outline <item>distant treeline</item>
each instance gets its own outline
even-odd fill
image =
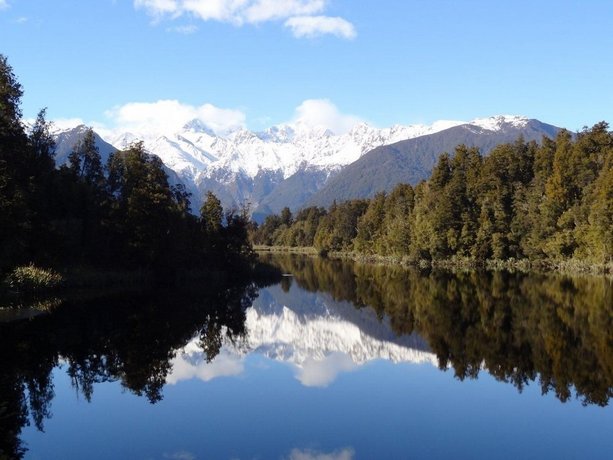
[[[429,179],[413,187],[407,184],[400,184],[388,194],[380,193],[371,199],[352,200],[334,204],[328,209],[313,207],[300,210],[295,216],[286,208],[278,215],[270,215],[251,235],[254,244],[276,246],[313,246],[321,252],[343,251],[399,257],[409,261],[463,259],[478,261],[520,259],[561,261],[573,259],[595,264],[610,264],[613,260],[613,135],[607,123],[601,122],[574,135],[564,129],[553,139],[544,137],[541,143],[527,142],[520,138],[514,143],[500,145],[484,158],[477,149],[458,145],[453,155],[442,153]]]
[[[128,150],[112,154],[106,165],[102,164],[93,131],[89,130],[70,155],[68,164],[57,168],[54,160],[55,144],[43,109],[30,129],[26,130],[21,120],[20,103],[22,89],[5,57],[0,54],[0,273],[20,264],[31,263],[55,266],[75,264],[149,269],[161,275],[169,275],[183,268],[213,267],[242,260],[252,252],[247,237],[248,216],[246,212],[224,212],[218,199],[209,192],[198,217],[190,212],[189,194],[182,185],[170,185],[160,159],[145,152],[142,143],[133,144]]]

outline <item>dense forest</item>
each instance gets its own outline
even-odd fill
[[[576,134],[563,130],[553,139],[544,137],[541,143],[518,140],[513,143],[499,145],[485,158],[477,149],[459,145],[452,154],[442,153],[429,179],[416,185],[398,184],[390,194],[380,193],[373,198],[335,203],[328,209],[313,207],[300,210],[294,216],[287,207],[278,215],[270,215],[250,236],[257,245],[301,247],[315,246],[320,252],[339,251],[390,256],[410,262],[449,260],[479,262],[490,260],[577,261],[610,267],[613,260],[613,135],[607,123],[601,122]]]
[[[91,129],[74,148],[67,164],[57,168],[54,159],[55,145],[43,109],[31,127],[26,128],[21,118],[20,105],[22,90],[5,56],[0,55],[0,275],[20,265],[32,263],[41,267],[90,266],[149,270],[159,280],[171,281],[180,270],[208,267],[221,268],[245,261],[252,253],[247,237],[248,216],[245,210],[224,212],[218,199],[209,193],[197,217],[190,211],[189,193],[180,185],[170,185],[161,160],[145,151],[141,143],[135,143],[128,150],[115,152],[103,166]]]

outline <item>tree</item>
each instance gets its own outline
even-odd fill
[[[97,145],[94,132],[92,128],[87,128],[83,137],[73,148],[68,157],[70,170],[80,179],[93,188],[97,190],[101,190],[104,183],[104,177],[101,158]]]
[[[55,153],[56,145],[50,131],[50,123],[46,121],[46,109],[41,109],[37,115],[36,119],[29,136],[29,140],[32,151],[33,157],[41,173],[47,173],[53,170],[55,166]]]
[[[243,263],[252,261],[255,255],[248,239],[248,233],[250,222],[249,216],[251,212],[247,204],[238,210],[230,210],[225,214],[226,226],[222,231],[222,242],[224,246],[224,255],[227,262],[238,267]]]
[[[5,142],[12,138],[17,139],[21,138],[23,140],[25,136],[21,122],[21,115],[20,104],[23,93],[22,88],[15,76],[6,56],[0,54],[0,136]]]
[[[201,224],[204,230],[205,234],[210,236],[214,235],[218,235],[222,228],[223,210],[220,200],[209,190],[206,194],[206,198],[200,210],[200,214]]]
[[[6,57],[0,54],[0,216],[0,269],[18,262],[36,258],[47,252],[49,246],[45,239],[49,236],[48,224],[51,219],[49,205],[52,194],[51,186],[54,172],[54,156],[55,145],[49,131],[49,125],[45,119],[45,109],[40,111],[28,137],[21,122],[21,111],[19,106],[22,94],[21,86],[16,79]]]
[[[21,122],[21,114],[20,105],[22,90],[6,57],[0,54],[0,216],[0,270],[10,265],[22,256],[26,249],[25,232],[29,215],[26,199],[26,182],[27,178],[25,157],[27,150],[27,138]]]
[[[333,203],[326,216],[322,218],[314,242],[316,248],[322,251],[334,251],[347,250],[351,249],[355,237],[357,233],[357,226],[359,218],[365,213],[368,206],[368,200],[350,200],[339,204]]]
[[[398,184],[387,197],[385,203],[385,216],[383,224],[383,233],[382,240],[380,244],[381,250],[384,254],[397,256],[408,255],[411,241],[411,235],[410,224],[414,207],[415,196],[413,188],[407,184]]]
[[[46,256],[52,252],[55,245],[53,232],[50,224],[54,217],[52,206],[53,198],[55,194],[54,179],[56,173],[54,161],[56,145],[50,131],[51,124],[46,120],[46,109],[42,109],[38,114],[28,136],[28,148],[25,157],[26,161],[25,170],[28,176],[26,196],[31,214],[29,224],[31,232],[29,245],[32,251],[37,257]]]
[[[111,155],[108,162],[109,178],[109,190],[113,199],[111,211],[111,224],[119,239],[123,244],[130,260],[134,263],[157,267],[163,266],[169,255],[170,242],[174,233],[177,214],[177,206],[161,161],[158,157],[146,153],[142,142],[134,143],[126,152],[117,152]]]
[[[292,225],[293,221],[293,217],[291,211],[288,207],[284,207],[280,213],[281,223],[289,227]]]
[[[369,253],[379,252],[376,247],[381,241],[383,230],[383,223],[385,216],[385,205],[386,197],[385,193],[377,193],[369,202],[366,211],[358,220],[356,237],[354,241],[354,247],[358,252]]]

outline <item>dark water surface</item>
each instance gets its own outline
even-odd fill
[[[608,403],[613,393],[613,287],[610,278],[532,274],[423,272],[292,256],[278,256],[269,261],[287,275],[270,282],[236,282],[230,287],[216,283],[196,289],[84,302],[66,302],[48,314],[0,324],[0,458],[63,459],[269,459],[316,460],[435,458],[613,458],[613,411]]]

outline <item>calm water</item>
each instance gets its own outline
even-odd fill
[[[286,277],[272,276],[270,281],[235,283],[232,287],[208,286],[188,291],[83,302],[65,302],[51,314],[27,320],[0,323],[0,355],[3,374],[0,381],[0,447],[10,458],[19,452],[31,459],[284,459],[299,460],[441,458],[613,458],[613,411],[608,405],[613,392],[613,290],[611,280],[595,277],[573,277],[492,273],[430,273],[288,256],[271,260]]]

